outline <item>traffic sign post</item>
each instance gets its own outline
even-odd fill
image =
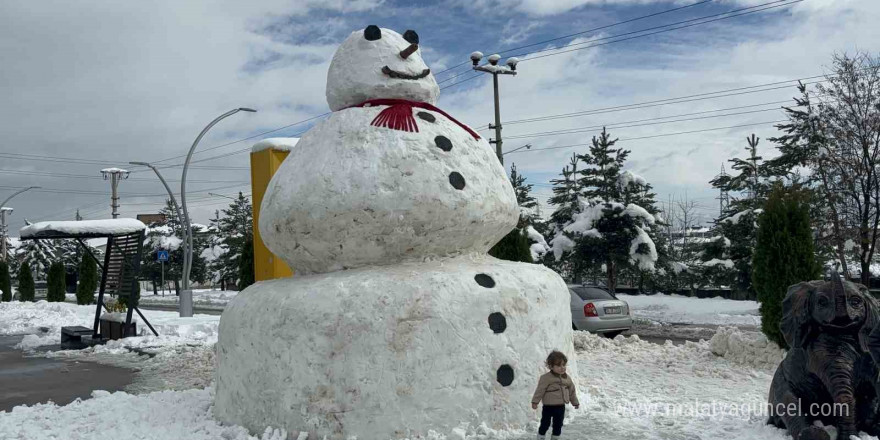
[[[164,250],[159,250],[161,251],[157,251],[157,259],[161,264],[161,275],[162,295],[164,298],[165,294],[165,288],[164,267],[164,263],[169,260],[169,252]]]

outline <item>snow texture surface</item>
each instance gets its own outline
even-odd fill
[[[262,282],[249,287],[229,303],[221,320],[218,355],[216,414],[223,421],[243,425],[258,433],[268,425],[343,438],[352,435],[373,439],[423,436],[432,430],[448,436],[462,423],[496,429],[522,428],[537,416],[529,402],[547,354],[555,348],[570,355],[569,374],[578,377],[573,355],[569,295],[561,277],[543,266],[498,260],[481,254],[438,261],[366,268]],[[514,379],[508,387],[496,381],[497,369],[506,364],[513,368]],[[497,312],[503,315],[507,327],[497,334],[489,325],[488,315]],[[490,275],[495,287],[487,288],[474,281],[477,274]]]
[[[672,294],[637,295],[617,294],[618,298],[628,303],[634,317],[657,322],[670,323],[722,325],[760,325],[759,304],[755,301],[742,301],[725,299],[720,297],[710,298],[698,298]]]
[[[262,204],[259,227],[268,248],[301,274],[320,273],[375,264],[388,264],[456,254],[487,251],[517,224],[519,213],[513,189],[493,151],[485,140],[477,140],[441,114],[430,112],[437,119],[433,123],[418,118],[419,132],[407,132],[371,126],[371,122],[385,106],[351,108],[336,112],[306,133],[272,178]],[[452,173],[458,173],[465,181],[463,189],[457,189],[449,182]],[[438,147],[437,138],[441,136],[449,140],[452,146],[449,152]]]
[[[411,45],[400,34],[392,30],[381,28],[381,39],[371,41],[365,40],[363,30],[355,31],[343,42],[334,55],[329,68],[327,80],[326,97],[331,110],[336,111],[365,102],[370,99],[392,98],[436,104],[439,93],[438,85],[432,74],[420,79],[407,79],[393,78],[382,72],[385,66],[398,73],[409,75],[419,75],[429,68],[420,56],[422,51],[418,50],[405,59],[400,56],[400,52]]]
[[[277,137],[275,138],[269,138],[263,139],[253,145],[251,152],[254,153],[259,152],[267,149],[271,149],[285,151],[291,151],[295,147],[299,140],[299,138],[291,138]]]
[[[20,234],[21,238],[37,238],[48,235],[121,235],[128,234],[144,230],[147,227],[141,221],[129,218],[121,218],[117,219],[90,220],[76,221],[50,221],[34,223],[20,229]]]

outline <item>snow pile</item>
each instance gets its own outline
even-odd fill
[[[139,220],[127,218],[122,218],[118,219],[89,220],[79,221],[51,221],[34,223],[20,229],[20,234],[21,238],[37,238],[49,235],[53,236],[60,235],[119,235],[128,234],[144,230],[147,227]]]
[[[192,298],[194,306],[214,310],[221,309],[240,292],[232,290],[225,291],[208,289],[197,289],[193,291]],[[162,295],[142,294],[140,300],[140,304],[147,305],[163,305],[176,306],[179,302],[179,297],[172,291]]]
[[[286,432],[269,428],[260,436],[251,436],[244,427],[236,426],[223,426],[212,418],[212,390],[164,391],[137,396],[122,392],[94,391],[90,399],[76,401],[60,408],[53,403],[40,404],[29,407],[19,406],[8,412],[0,413],[0,438],[37,440],[62,439],[70,440],[103,438],[110,439],[136,439],[237,440],[285,440],[289,438]],[[110,410],[124,408],[125,417]]]
[[[687,264],[675,261],[673,261],[669,263],[669,264],[671,268],[676,275],[681,273],[689,271],[690,269]]]
[[[735,214],[722,220],[724,222],[735,224],[738,224],[741,218],[751,213],[758,214],[762,213],[764,209],[757,209],[753,210],[749,209],[746,209]]]
[[[549,251],[550,247],[544,237],[532,226],[530,225],[526,227],[526,232],[530,241],[531,241],[530,250],[533,261],[538,262],[544,254]]]
[[[147,238],[151,247],[171,251],[175,251],[180,248],[183,240],[175,235],[152,235]]]
[[[642,270],[654,270],[654,262],[657,260],[658,256],[655,245],[648,234],[641,227],[636,227],[637,234],[636,238],[632,241],[629,252],[630,256],[630,261],[638,266]],[[640,247],[643,243],[647,246],[647,253],[643,253],[640,251]]]
[[[625,189],[627,187],[631,185],[641,186],[643,187],[648,185],[647,180],[643,177],[632,172],[627,170],[621,173],[618,177],[618,184],[621,189]]]
[[[267,138],[260,141],[253,145],[251,152],[256,153],[268,149],[287,151],[291,151],[293,147],[295,147],[299,140],[299,138],[292,138],[277,137],[275,138]]]
[[[774,342],[768,340],[762,333],[756,332],[745,333],[734,327],[720,327],[710,341],[710,347],[713,354],[724,357],[734,362],[758,368],[771,369],[779,365],[785,355],[785,351],[777,346]]]
[[[60,341],[60,326],[75,326],[80,325],[89,327],[93,324],[95,309],[91,307],[80,307],[64,303],[52,303],[45,301],[39,301],[34,303],[8,302],[0,303],[0,335],[10,335],[40,333],[42,328],[48,328],[50,332],[57,332],[58,338],[55,342]],[[83,313],[87,311],[91,313]]]
[[[662,323],[727,325],[760,325],[759,304],[755,301],[745,301],[731,300],[718,297],[712,298],[702,298],[690,297],[674,294],[635,295],[617,294],[618,298],[628,303],[634,317]]]
[[[0,303],[0,335],[27,334],[17,347],[24,349],[30,349],[41,346],[58,344],[60,340],[60,331],[62,326],[83,326],[91,328],[94,323],[95,309],[94,305],[80,306],[75,304],[40,301],[35,303],[24,302]],[[113,341],[90,349],[97,351],[121,352],[132,348],[152,350],[156,352],[179,345],[202,346],[211,346],[216,343],[220,316],[214,315],[196,315],[191,318],[180,318],[178,312],[147,310],[141,310],[160,335],[156,338],[144,323],[138,322],[138,331],[142,336]],[[41,332],[42,327],[47,332]]]
[[[729,259],[718,259],[714,258],[704,262],[701,265],[706,267],[723,266],[726,268],[731,269],[734,267],[734,262]]]

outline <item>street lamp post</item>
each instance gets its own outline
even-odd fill
[[[248,108],[238,108],[229,111],[219,116],[204,128],[195,140],[188,153],[183,168],[181,182],[181,189],[180,193],[184,224],[186,233],[184,243],[185,246],[182,288],[180,295],[180,317],[192,317],[192,292],[190,288],[190,276],[192,261],[192,230],[186,202],[186,178],[190,161],[195,150],[198,144],[205,134],[215,125],[220,121],[225,118],[241,111],[250,112],[256,112],[256,110]]]
[[[38,186],[30,186],[14,193],[5,199],[0,205],[0,259],[5,262],[7,261],[7,230],[6,217],[7,211],[11,216],[13,209],[5,206],[11,199],[20,194],[32,189],[42,188]]]
[[[484,55],[480,52],[473,52],[470,56],[473,66],[473,70],[489,73],[493,75],[494,103],[495,125],[489,124],[489,128],[495,130],[496,136],[494,140],[490,139],[490,144],[495,144],[496,148],[496,154],[499,161],[503,165],[501,129],[500,106],[498,75],[517,75],[516,67],[519,61],[516,57],[509,58],[506,62],[506,66],[499,66],[498,63],[501,57],[497,54],[489,55],[487,64],[479,65],[480,61]]]

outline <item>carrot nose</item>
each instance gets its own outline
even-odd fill
[[[418,50],[418,44],[414,43],[413,43],[403,50],[400,53],[401,58],[406,59],[416,51]]]

